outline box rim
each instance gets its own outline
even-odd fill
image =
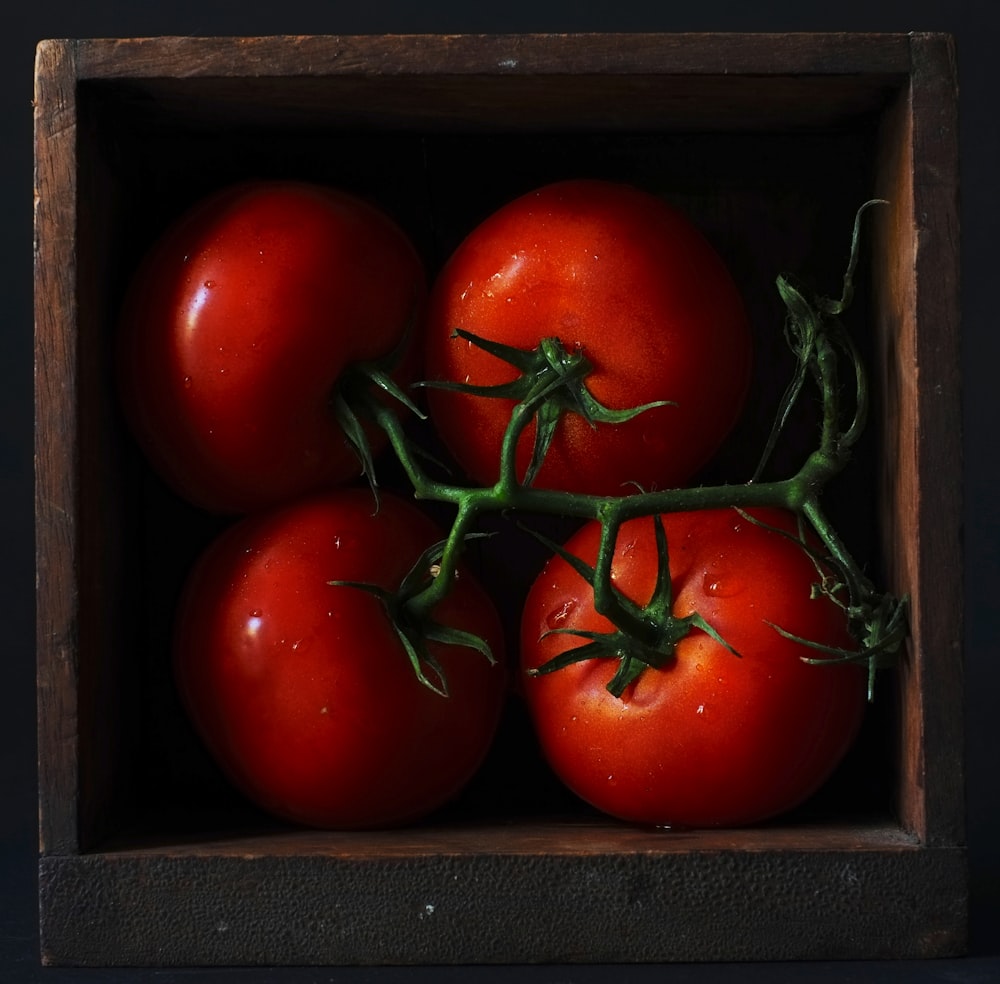
[[[300,75],[433,73],[554,74],[590,72],[625,75],[651,69],[666,74],[772,75],[805,74],[852,75],[865,72],[894,75],[910,73],[912,43],[951,38],[942,33],[832,32],[678,32],[450,34],[337,34],[230,36],[164,36],[136,38],[45,39],[38,43],[39,58],[48,47],[61,47],[72,57],[77,78],[156,77],[163,69],[162,58],[190,59],[185,74],[192,78],[238,73],[252,67],[250,74],[263,78],[274,72],[273,54],[293,48],[301,57]]]

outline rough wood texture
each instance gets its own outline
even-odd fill
[[[884,957],[921,958],[959,949],[964,893],[959,850],[922,851],[884,830],[875,849],[859,838],[851,845],[814,843],[752,852],[735,838],[728,845],[659,852],[654,849],[609,852],[597,836],[589,852],[573,855],[529,849],[514,857],[485,848],[472,852],[443,844],[438,852],[407,856],[384,851],[356,855],[349,845],[308,856],[240,849],[239,843],[211,860],[183,853],[159,853],[137,860],[116,854],[46,859],[41,870],[42,903],[51,912],[43,942],[52,962],[71,953],[73,962],[147,964],[453,964],[555,962],[627,962]],[[113,905],[124,898],[142,899],[141,906]]]
[[[74,49],[79,78],[120,79],[207,77],[292,77],[354,74],[368,77],[471,75],[723,75],[745,76],[850,75],[907,76],[911,67],[911,35],[838,33],[767,34],[705,33],[668,34],[478,35],[287,36],[236,38],[199,38],[181,37],[53,42]]]
[[[877,218],[876,279],[883,284],[876,321],[880,342],[879,354],[883,459],[882,529],[886,570],[895,590],[911,597],[911,642],[900,676],[900,756],[899,811],[904,823],[929,843],[959,843],[963,831],[961,606],[962,572],[960,561],[961,391],[959,368],[957,145],[953,50],[946,43],[915,44],[912,80],[885,116],[877,194],[889,200],[888,213]]]
[[[961,759],[957,182],[954,58],[949,38],[933,35],[789,35],[202,38],[43,42],[38,51],[36,94],[36,311],[38,643],[42,941],[49,963],[366,963],[746,959],[946,955],[964,947],[965,903]],[[386,200],[435,268],[473,221],[528,183],[574,174],[582,161],[592,173],[639,181],[689,209],[724,251],[750,300],[761,355],[752,411],[726,453],[739,472],[769,417],[774,388],[785,382],[779,307],[762,285],[787,266],[840,276],[847,219],[872,192],[891,200],[877,215],[861,303],[874,313],[875,338],[865,340],[879,394],[873,440],[830,504],[873,568],[913,599],[913,637],[906,661],[874,709],[860,746],[823,796],[789,819],[754,831],[656,834],[589,820],[541,775],[525,774],[524,745],[506,740],[483,781],[447,821],[411,831],[346,836],[282,830],[248,813],[221,783],[174,703],[166,657],[173,594],[189,562],[217,528],[159,487],[126,435],[113,401],[111,336],[120,292],[138,253],[181,206],[216,184],[253,172],[339,181]]]
[[[210,127],[219,121],[268,122],[283,128],[322,121],[406,128],[456,122],[468,127],[657,127],[669,124],[690,127],[821,126],[874,107],[886,88],[909,72],[908,38],[888,35],[758,35],[749,43],[744,35],[651,35],[509,36],[200,39],[174,38],[103,43],[79,42],[75,49],[80,79],[127,81],[121,96],[135,100],[139,126],[144,115],[156,119],[164,97],[182,108],[189,125]]]
[[[77,351],[76,347],[75,260],[75,72],[66,47],[48,46],[40,52],[36,70],[35,279],[36,507],[38,686],[41,850],[61,854],[77,850],[76,805],[79,799],[79,728],[77,696],[79,610],[78,567],[79,533],[77,510],[79,478],[76,420]]]

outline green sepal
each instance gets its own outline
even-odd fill
[[[448,645],[454,645],[472,649],[481,654],[492,665],[496,665],[496,659],[489,644],[480,636],[471,632],[429,621],[423,624],[425,639]]]
[[[536,428],[531,457],[524,478],[524,485],[531,485],[539,472],[553,440],[562,416],[566,413],[575,413],[595,428],[598,424],[620,424],[656,407],[675,404],[671,401],[655,401],[632,408],[615,409],[604,406],[587,388],[585,380],[593,368],[580,346],[569,351],[557,337],[543,338],[534,350],[521,349],[481,337],[463,329],[456,328],[451,336],[463,339],[513,366],[520,374],[516,379],[504,383],[485,385],[439,380],[425,380],[414,385],[483,397],[513,400],[527,407],[536,417]]]
[[[371,419],[370,405],[374,398],[373,389],[377,389],[397,402],[420,419],[427,419],[425,415],[391,375],[401,362],[405,352],[411,342],[416,323],[418,305],[414,303],[405,328],[397,344],[387,353],[377,358],[353,363],[344,370],[331,398],[333,413],[348,443],[358,457],[363,476],[367,478],[377,506],[379,499],[371,442],[361,420],[362,415]]]
[[[362,371],[368,380],[403,406],[421,420],[427,420],[426,416],[390,374],[376,363],[363,363],[356,367]]]
[[[338,389],[334,394],[332,403],[334,415],[347,441],[358,457],[362,470],[362,475],[367,478],[373,493],[378,501],[377,482],[375,475],[373,455],[370,440],[360,420],[351,403],[342,390]]]
[[[546,674],[584,660],[607,658],[619,660],[619,666],[605,688],[617,698],[649,668],[660,668],[674,657],[677,644],[694,630],[699,629],[738,658],[739,654],[699,612],[680,617],[673,614],[673,589],[669,566],[668,543],[661,515],[653,515],[658,562],[656,582],[650,599],[644,606],[639,606],[610,583],[599,587],[597,569],[536,531],[528,531],[573,568],[594,590],[595,608],[612,621],[615,628],[609,632],[562,628],[547,630],[541,638],[554,634],[572,635],[588,641],[582,645],[565,650],[528,672],[530,677]],[[614,605],[601,604],[597,598],[607,595],[613,598]]]
[[[834,557],[822,554],[807,543],[803,531],[797,536],[788,531],[763,522],[741,508],[738,513],[748,521],[770,532],[790,539],[813,561],[819,580],[811,587],[810,600],[824,597],[844,610],[848,632],[857,644],[856,650],[829,646],[794,634],[771,622],[766,623],[785,638],[824,654],[818,658],[802,657],[804,662],[817,665],[845,663],[865,663],[868,670],[867,692],[869,701],[873,700],[876,671],[895,665],[900,649],[908,636],[908,597],[897,598],[890,594],[876,594],[866,580],[851,575]]]
[[[869,702],[873,700],[875,680],[878,670],[896,665],[898,654],[909,634],[908,617],[909,596],[898,598],[887,594],[881,596],[876,604],[847,609],[850,633],[858,643],[858,648],[853,650],[823,645],[791,633],[772,623],[768,623],[783,637],[825,654],[821,657],[801,657],[803,661],[811,665],[832,665],[848,663],[865,664],[868,672],[867,693]]]
[[[378,599],[384,607],[419,682],[441,696],[449,696],[447,680],[442,667],[428,646],[430,642],[469,648],[486,658],[490,665],[496,665],[496,659],[487,641],[477,634],[438,622],[428,617],[414,618],[406,603],[425,589],[434,576],[431,572],[434,565],[442,558],[447,541],[442,540],[425,549],[407,572],[396,591],[391,591],[373,583],[348,580],[332,580],[327,583],[331,586],[352,588],[364,591]],[[469,533],[465,539],[476,539],[491,536],[486,533]]]

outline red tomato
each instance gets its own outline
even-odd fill
[[[237,787],[265,810],[298,823],[335,829],[396,825],[428,813],[453,797],[478,768],[494,736],[506,688],[502,633],[493,603],[464,569],[451,592],[433,613],[437,621],[481,635],[490,644],[497,664],[468,647],[430,644],[448,681],[449,697],[442,696],[419,682],[380,599],[352,586],[330,585],[331,580],[362,581],[394,590],[425,548],[442,538],[434,524],[411,504],[384,492],[376,515],[369,491],[342,488],[240,520],[209,547],[189,577],[179,608],[174,646],[176,674],[181,697],[208,749]]]
[[[522,680],[543,752],[559,777],[578,795],[602,811],[633,822],[693,827],[745,825],[778,815],[805,801],[828,777],[855,738],[866,702],[866,674],[858,664],[808,665],[802,659],[823,654],[782,636],[773,626],[828,646],[855,648],[847,634],[845,611],[825,596],[811,598],[811,588],[819,578],[813,562],[795,542],[728,509],[665,515],[675,616],[684,617],[697,610],[739,657],[697,628],[684,637],[663,667],[648,669],[616,699],[605,687],[618,665],[615,659],[591,659]],[[612,625],[594,611],[591,588],[558,556],[549,562],[529,593],[523,615],[522,654],[526,671],[587,640],[549,629],[608,631]],[[653,592],[658,568],[653,519],[647,517],[624,524],[619,532],[613,566],[614,585],[637,604],[646,604]],[[597,523],[587,525],[567,543],[567,550],[594,565],[600,532]],[[784,511],[754,510],[753,515],[769,525],[792,531],[795,523]]]
[[[432,287],[426,353],[428,379],[491,385],[513,380],[519,374],[509,364],[452,335],[456,328],[518,348],[534,349],[544,337],[558,337],[567,349],[581,348],[594,367],[586,385],[601,404],[621,410],[660,400],[677,404],[652,409],[623,424],[592,426],[579,415],[564,416],[535,486],[619,496],[630,481],[648,489],[681,486],[714,454],[741,412],[750,379],[751,341],[742,299],[723,261],[689,219],[656,197],[632,187],[604,181],[578,180],[553,184],[514,200],[474,229],[449,260]],[[497,477],[500,442],[511,412],[512,401],[430,389],[428,399],[435,425],[459,464],[480,484],[492,484]],[[533,442],[533,426],[519,444],[518,475],[524,475]]]
[[[422,265],[411,243],[388,217],[365,202],[337,190],[294,182],[253,182],[230,187],[195,206],[167,231],[137,271],[125,304],[120,333],[119,386],[130,426],[155,468],[178,493],[200,507],[223,514],[247,512],[356,477],[362,469],[331,409],[331,395],[346,366],[392,352],[424,302],[426,289]]]

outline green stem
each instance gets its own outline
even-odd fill
[[[366,400],[365,411],[385,433],[418,498],[454,504],[457,511],[442,551],[437,578],[405,601],[406,610],[420,622],[450,590],[462,552],[479,518],[486,513],[510,511],[554,515],[601,522],[601,538],[592,580],[596,609],[612,621],[618,632],[650,650],[667,641],[665,626],[671,620],[669,584],[647,611],[626,599],[612,585],[612,563],[619,529],[625,521],[658,514],[719,508],[773,507],[790,511],[812,527],[849,592],[846,607],[854,633],[870,666],[883,665],[905,635],[905,602],[880,595],[863,573],[820,507],[820,494],[845,467],[864,428],[868,405],[868,382],[857,348],[837,320],[852,298],[860,216],[867,203],[856,216],[847,271],[840,300],[808,299],[783,276],[776,283],[787,310],[786,335],[799,360],[797,373],[781,401],[776,421],[753,479],[745,484],[683,488],[606,497],[537,488],[531,483],[540,466],[560,414],[573,410],[591,420],[616,423],[648,408],[612,412],[595,402],[584,385],[589,366],[580,352],[567,353],[556,339],[546,339],[533,354],[476,341],[488,350],[532,371],[515,383],[477,394],[517,398],[501,443],[498,481],[488,489],[435,481],[421,466],[399,417],[373,396]],[[792,477],[764,483],[757,480],[810,376],[823,402],[818,445]],[[532,462],[523,481],[517,475],[517,451],[522,437],[533,420],[537,428]],[[839,377],[840,363],[845,357],[854,371],[853,413],[845,413]],[[661,567],[668,577],[666,543],[662,544]],[[688,624],[668,627],[669,632],[689,632]],[[712,628],[697,620],[691,623],[711,632]]]

